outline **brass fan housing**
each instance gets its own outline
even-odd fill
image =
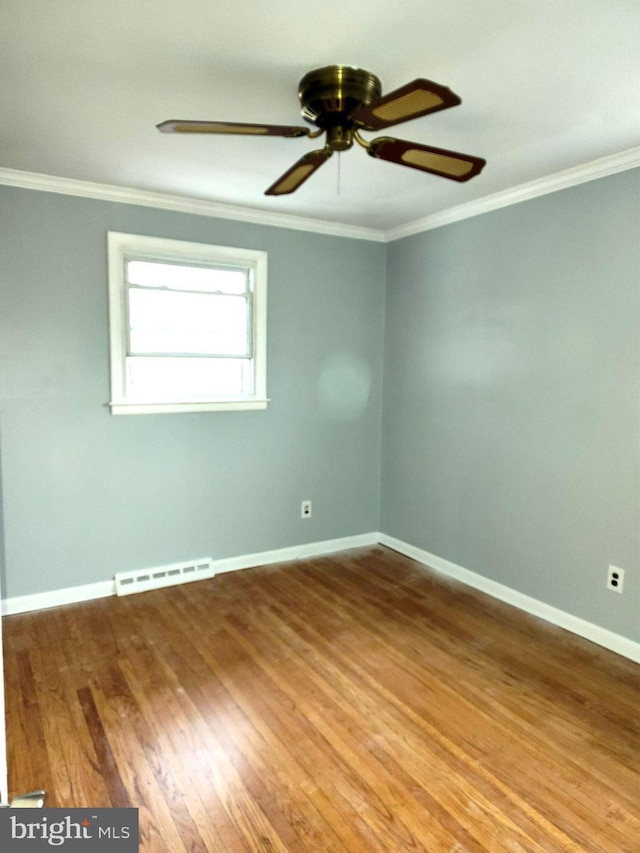
[[[334,151],[348,150],[353,144],[353,122],[350,117],[352,111],[362,106],[367,106],[380,98],[382,91],[380,80],[371,72],[354,67],[341,65],[332,65],[310,71],[300,80],[298,94],[302,107],[302,116],[308,121],[327,131],[327,145]]]

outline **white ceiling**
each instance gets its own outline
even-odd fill
[[[0,167],[164,193],[378,229],[392,228],[637,146],[640,139],[640,2],[634,0],[231,0],[0,0]],[[397,126],[385,134],[485,157],[488,163],[480,177],[461,184],[370,158],[359,146],[331,160],[290,197],[265,197],[262,192],[306,151],[320,146],[307,139],[165,135],[155,130],[156,123],[169,118],[300,124],[296,84],[308,70],[330,64],[358,65],[378,75],[386,92],[421,76],[451,87],[462,99],[462,105]]]

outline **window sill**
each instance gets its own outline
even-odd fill
[[[268,399],[226,400],[204,402],[168,402],[164,403],[130,402],[112,402],[108,404],[112,415],[166,414],[175,413],[192,413],[222,411],[235,411],[258,410],[266,409],[269,401]]]

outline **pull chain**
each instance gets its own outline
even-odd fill
[[[337,160],[337,195],[339,196],[341,193],[341,153],[339,150]]]

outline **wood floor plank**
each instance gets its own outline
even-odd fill
[[[105,729],[108,735],[112,752],[123,782],[131,800],[140,810],[141,848],[152,852],[174,849],[179,853],[193,849],[192,843],[194,834],[193,822],[184,805],[184,794],[175,786],[173,762],[165,762],[144,727],[140,725],[138,712],[128,695],[121,698],[111,684],[103,690],[102,685],[108,682],[103,672],[100,685],[92,684],[92,692]],[[117,675],[113,679],[117,684],[120,680]],[[201,843],[199,849],[205,849]]]
[[[290,655],[287,659],[287,671],[295,674],[295,693],[290,689],[286,692],[297,704],[300,710],[349,766],[360,775],[378,804],[395,803],[395,814],[387,817],[398,823],[397,848],[409,849],[421,844],[428,850],[437,845],[454,844],[456,839],[463,841],[468,851],[484,849],[462,825],[453,819],[451,813],[440,807],[429,793],[430,782],[422,786],[419,772],[412,776],[378,744],[383,735],[376,727],[362,728],[357,719],[356,707],[365,698],[358,694],[350,701],[345,702],[345,696],[332,690],[324,678],[311,678],[307,660],[299,667]],[[275,641],[276,629],[268,616],[263,616],[269,627],[268,649],[278,656],[285,645]],[[260,664],[267,672],[276,673],[271,657],[264,654],[268,646],[261,644]],[[369,710],[378,718],[380,710],[377,706]],[[260,640],[254,627],[252,641]],[[367,751],[363,754],[361,748],[363,742],[367,743]],[[428,813],[430,820],[424,820]]]
[[[132,802],[124,785],[98,712],[95,703],[90,687],[87,686],[78,690],[78,696],[89,732],[93,743],[98,765],[105,783],[111,807],[116,808],[132,808]]]
[[[186,696],[181,681],[177,681],[163,659],[154,655],[157,659],[138,660],[132,658],[121,663],[121,667],[161,755],[171,753],[177,755],[173,765],[176,775],[176,784],[181,783],[181,790],[185,791],[185,805],[197,825],[207,833],[204,839],[205,848],[216,842],[221,843],[226,833],[228,846],[229,826],[222,835],[219,830],[223,819],[237,828],[237,838],[251,838],[253,844],[265,844],[272,851],[286,851],[283,843],[242,778],[235,769],[217,739],[213,742],[196,708]],[[164,672],[164,688],[159,691],[150,689],[140,674]],[[222,806],[215,821],[206,820],[207,815],[211,817],[214,803]],[[214,836],[208,832],[215,824],[218,828]]]
[[[461,583],[434,573],[427,576],[415,562],[396,554],[392,565],[384,561],[379,551],[364,563],[358,557],[345,561],[346,572],[353,564],[360,567],[359,575],[372,575],[375,581],[370,591],[387,580],[386,588],[405,595],[404,602],[418,602],[430,612],[430,616],[439,624],[439,617],[444,616],[443,627],[449,632],[454,630],[459,639],[475,649],[487,648],[492,659],[501,660],[500,653],[513,657],[514,652],[528,652],[518,656],[514,665],[534,676],[536,685],[549,685],[556,696],[559,688],[567,699],[576,698],[578,705],[595,703],[602,715],[608,718],[619,706],[632,711],[637,705],[637,684],[634,664],[619,656],[493,598],[480,594]],[[616,704],[603,703],[601,680],[614,674],[616,683]],[[573,669],[573,678],[566,679],[567,665]],[[380,601],[379,589],[375,600]],[[637,729],[640,722],[634,717]]]
[[[7,710],[7,718],[14,720],[20,736],[14,739],[9,737],[7,745],[8,764],[22,781],[25,791],[44,789],[51,790],[54,783],[48,758],[42,717],[27,649],[16,652],[10,637],[9,642],[5,644],[5,659],[10,662],[6,668],[5,695]],[[31,746],[27,751],[19,746],[26,742]]]
[[[257,725],[265,724],[291,752],[307,773],[307,789],[319,809],[332,823],[334,830],[349,850],[387,851],[396,842],[393,827],[385,827],[380,838],[372,826],[376,819],[375,805],[366,800],[366,785],[344,765],[339,755],[335,755],[321,736],[296,709],[280,691],[276,682],[263,674],[253,661],[247,657],[228,631],[219,631],[208,653],[215,661],[216,666],[225,673],[232,671],[241,678],[227,681],[226,685],[236,700]]]
[[[159,636],[157,631],[158,619],[147,626],[154,636],[147,642],[137,634],[134,642],[128,644],[126,659],[121,665],[139,705],[156,731],[156,736],[165,752],[175,752],[181,771],[193,780],[192,784],[187,781],[185,787],[191,789],[188,804],[194,816],[204,808],[207,814],[205,819],[201,813],[199,825],[216,827],[220,849],[243,851],[242,833],[234,830],[233,823],[260,838],[260,844],[269,844],[271,849],[281,849],[279,837],[261,812],[262,801],[245,790],[246,779],[228,768],[229,763],[216,731],[204,730],[206,722],[188,694],[188,662],[199,655],[197,649],[191,645],[189,659],[174,671],[168,664],[172,649],[167,643],[186,642],[172,622]],[[174,751],[163,738],[163,729],[178,742]],[[211,670],[202,673],[202,684],[206,685],[212,677]],[[281,829],[286,834],[287,825],[282,821]],[[208,839],[206,850],[214,839]]]
[[[327,648],[322,665],[326,668],[337,660],[348,673],[348,679],[344,678],[338,667],[331,670],[331,680],[339,684],[347,682],[342,688],[344,694],[348,689],[348,683],[358,679],[366,685],[367,690],[355,702],[368,704],[369,716],[385,722],[381,737],[392,743],[395,753],[401,755],[405,767],[412,768],[415,778],[436,796],[452,817],[456,816],[463,824],[467,818],[470,831],[487,841],[486,832],[495,836],[496,824],[506,821],[509,825],[508,830],[513,842],[519,833],[512,825],[514,814],[527,826],[528,849],[537,849],[532,839],[537,835],[535,825],[518,815],[518,806],[527,811],[527,805],[505,796],[503,791],[493,783],[487,772],[479,776],[477,760],[469,761],[465,753],[432,727],[428,728],[424,719],[417,718],[408,705],[396,702],[396,697],[389,694],[384,685],[352,656],[345,658],[340,650]],[[462,808],[458,807],[452,792],[463,792]],[[302,617],[297,629],[309,633],[308,622]],[[502,802],[503,810],[502,814],[491,805],[494,801]],[[468,801],[474,802],[473,814],[469,816],[467,806]],[[395,685],[400,671],[394,670],[392,677]],[[565,849],[570,849],[570,839],[564,838]],[[427,750],[424,735],[425,727],[429,736]],[[401,737],[393,738],[394,730],[402,731]],[[377,696],[377,702],[368,703],[367,698]],[[440,779],[447,779],[447,784],[441,786]],[[413,756],[419,756],[419,762],[413,762]],[[410,724],[417,720],[418,724],[415,728]],[[288,615],[287,621],[291,627],[292,620]],[[317,648],[317,638],[311,644]],[[398,713],[388,713],[392,707]],[[408,752],[402,751],[405,746],[409,748]],[[503,835],[508,829],[502,826]],[[455,785],[448,784],[453,778]]]
[[[392,648],[370,635],[370,646],[364,647],[360,638],[360,651],[354,654],[366,655],[374,664],[369,668],[377,683],[403,700],[407,708],[412,706],[411,697],[426,697],[438,690],[440,699],[436,707],[426,699],[420,703],[413,702],[413,708],[421,719],[428,720],[440,734],[448,731],[449,722],[455,718],[455,729],[463,737],[456,743],[486,767],[492,767],[500,758],[499,745],[503,738],[500,728],[489,715],[480,716],[478,705],[455,693],[448,685],[437,681],[423,668],[414,667],[408,659],[394,654]],[[501,774],[509,773],[515,791],[517,778],[513,774],[513,767],[526,766],[528,775],[534,772],[547,789],[548,799],[562,805],[571,804],[572,810],[571,818],[562,820],[565,828],[581,850],[589,850],[593,811],[603,809],[602,791],[585,801],[585,794],[588,790],[584,783],[588,777],[588,767],[567,769],[565,762],[548,755],[544,761],[528,739],[515,738],[516,730],[512,728],[512,736]],[[624,813],[624,826],[612,829],[612,837],[617,845],[624,845],[628,831],[636,828],[637,818],[627,809]],[[314,589],[306,582],[304,588],[308,598],[314,596]],[[360,610],[349,614],[351,619],[358,619]],[[332,613],[341,605],[336,596]],[[524,752],[519,760],[513,761],[514,753],[518,757],[519,751]],[[326,576],[322,576],[322,584],[331,584]],[[554,812],[549,809],[549,816],[554,820]],[[398,666],[403,666],[400,679]],[[326,630],[330,633],[336,628],[330,627]]]
[[[638,853],[640,849],[640,666],[441,576],[388,549],[376,547],[234,573],[178,587],[5,618],[4,624],[10,792],[43,786],[49,789],[48,805],[132,805],[140,808],[141,848],[146,853],[405,853],[507,853]]]
[[[106,794],[104,779],[99,770],[93,744],[87,730],[83,712],[77,697],[72,664],[67,656],[70,650],[63,641],[66,636],[69,614],[65,608],[54,608],[45,620],[40,620],[35,642],[28,648],[43,726],[43,739],[49,764],[53,777],[53,789],[63,802],[73,802],[83,805],[92,805],[102,801]],[[29,741],[29,749],[34,745]]]
[[[234,701],[228,692],[212,673],[197,649],[184,636],[181,640],[172,639],[171,645],[163,648],[163,656],[180,675],[180,682],[190,699],[198,709],[218,742],[224,749],[276,830],[291,851],[314,849],[343,853],[346,849],[303,791],[306,778],[303,770],[280,742],[265,739]]]
[[[549,691],[545,694],[544,685],[538,680],[535,684],[536,690],[529,693],[538,705],[547,697],[549,701],[544,716],[547,724],[553,708],[557,709],[559,697],[563,699],[562,705],[570,704],[573,713],[579,715],[584,709],[588,713],[598,712],[600,727],[605,733],[608,726],[615,730],[617,737],[616,746],[619,750],[620,743],[628,743],[630,747],[627,757],[635,760],[635,745],[640,734],[640,722],[635,714],[627,715],[622,719],[613,713],[610,703],[603,707],[583,695],[566,697],[566,669],[558,682],[553,682]],[[401,633],[406,625],[410,630],[418,629],[434,636],[435,631],[424,619],[424,613],[408,615],[407,612],[400,612],[400,602],[390,603],[381,614],[384,618],[375,622],[380,628],[381,635],[385,632],[389,641],[389,624],[392,624],[397,643],[403,654],[405,650],[417,660],[423,666],[425,662],[415,657],[415,649],[405,645]],[[472,657],[467,655],[465,671],[473,677],[479,675],[486,695],[492,695],[502,682],[494,683],[494,678],[505,677],[504,664],[507,659],[500,656],[497,661],[493,650],[490,658],[478,652],[474,645]],[[516,681],[526,687],[527,681],[534,680],[535,675],[527,670],[527,664],[514,658],[516,652],[512,651],[510,658],[513,669],[520,666],[519,679],[515,673],[505,673],[510,679],[508,686],[512,686]],[[429,669],[434,669],[435,657],[439,654],[438,644],[432,641],[429,646]],[[461,636],[456,633],[456,657],[460,659]],[[533,655],[528,644],[520,650],[521,657]],[[440,658],[448,663],[452,650],[450,646]],[[568,730],[567,722],[563,720],[563,738],[567,738]],[[491,676],[491,694],[487,693],[486,679]],[[441,637],[444,632],[442,622],[437,627],[437,632]],[[544,665],[547,681],[549,668],[548,661],[544,660]],[[611,744],[603,752],[607,757],[611,756]],[[352,614],[360,616],[363,612],[361,607],[357,611],[352,609]],[[511,633],[509,647],[514,649],[514,639]],[[624,759],[624,752],[618,752],[616,760]],[[635,703],[630,703],[628,710],[635,711]],[[527,680],[522,679],[522,669],[526,670]],[[601,650],[601,654],[608,654],[617,660],[616,656]],[[337,593],[333,600],[343,600]],[[573,750],[567,749],[568,754],[572,754]],[[393,610],[393,621],[389,618]],[[522,614],[518,614],[522,619],[526,618]],[[579,682],[579,676],[573,680]],[[521,690],[518,699],[523,695]],[[538,706],[535,710],[543,710]],[[593,743],[597,749],[599,744]],[[405,605],[401,608],[406,611]]]

